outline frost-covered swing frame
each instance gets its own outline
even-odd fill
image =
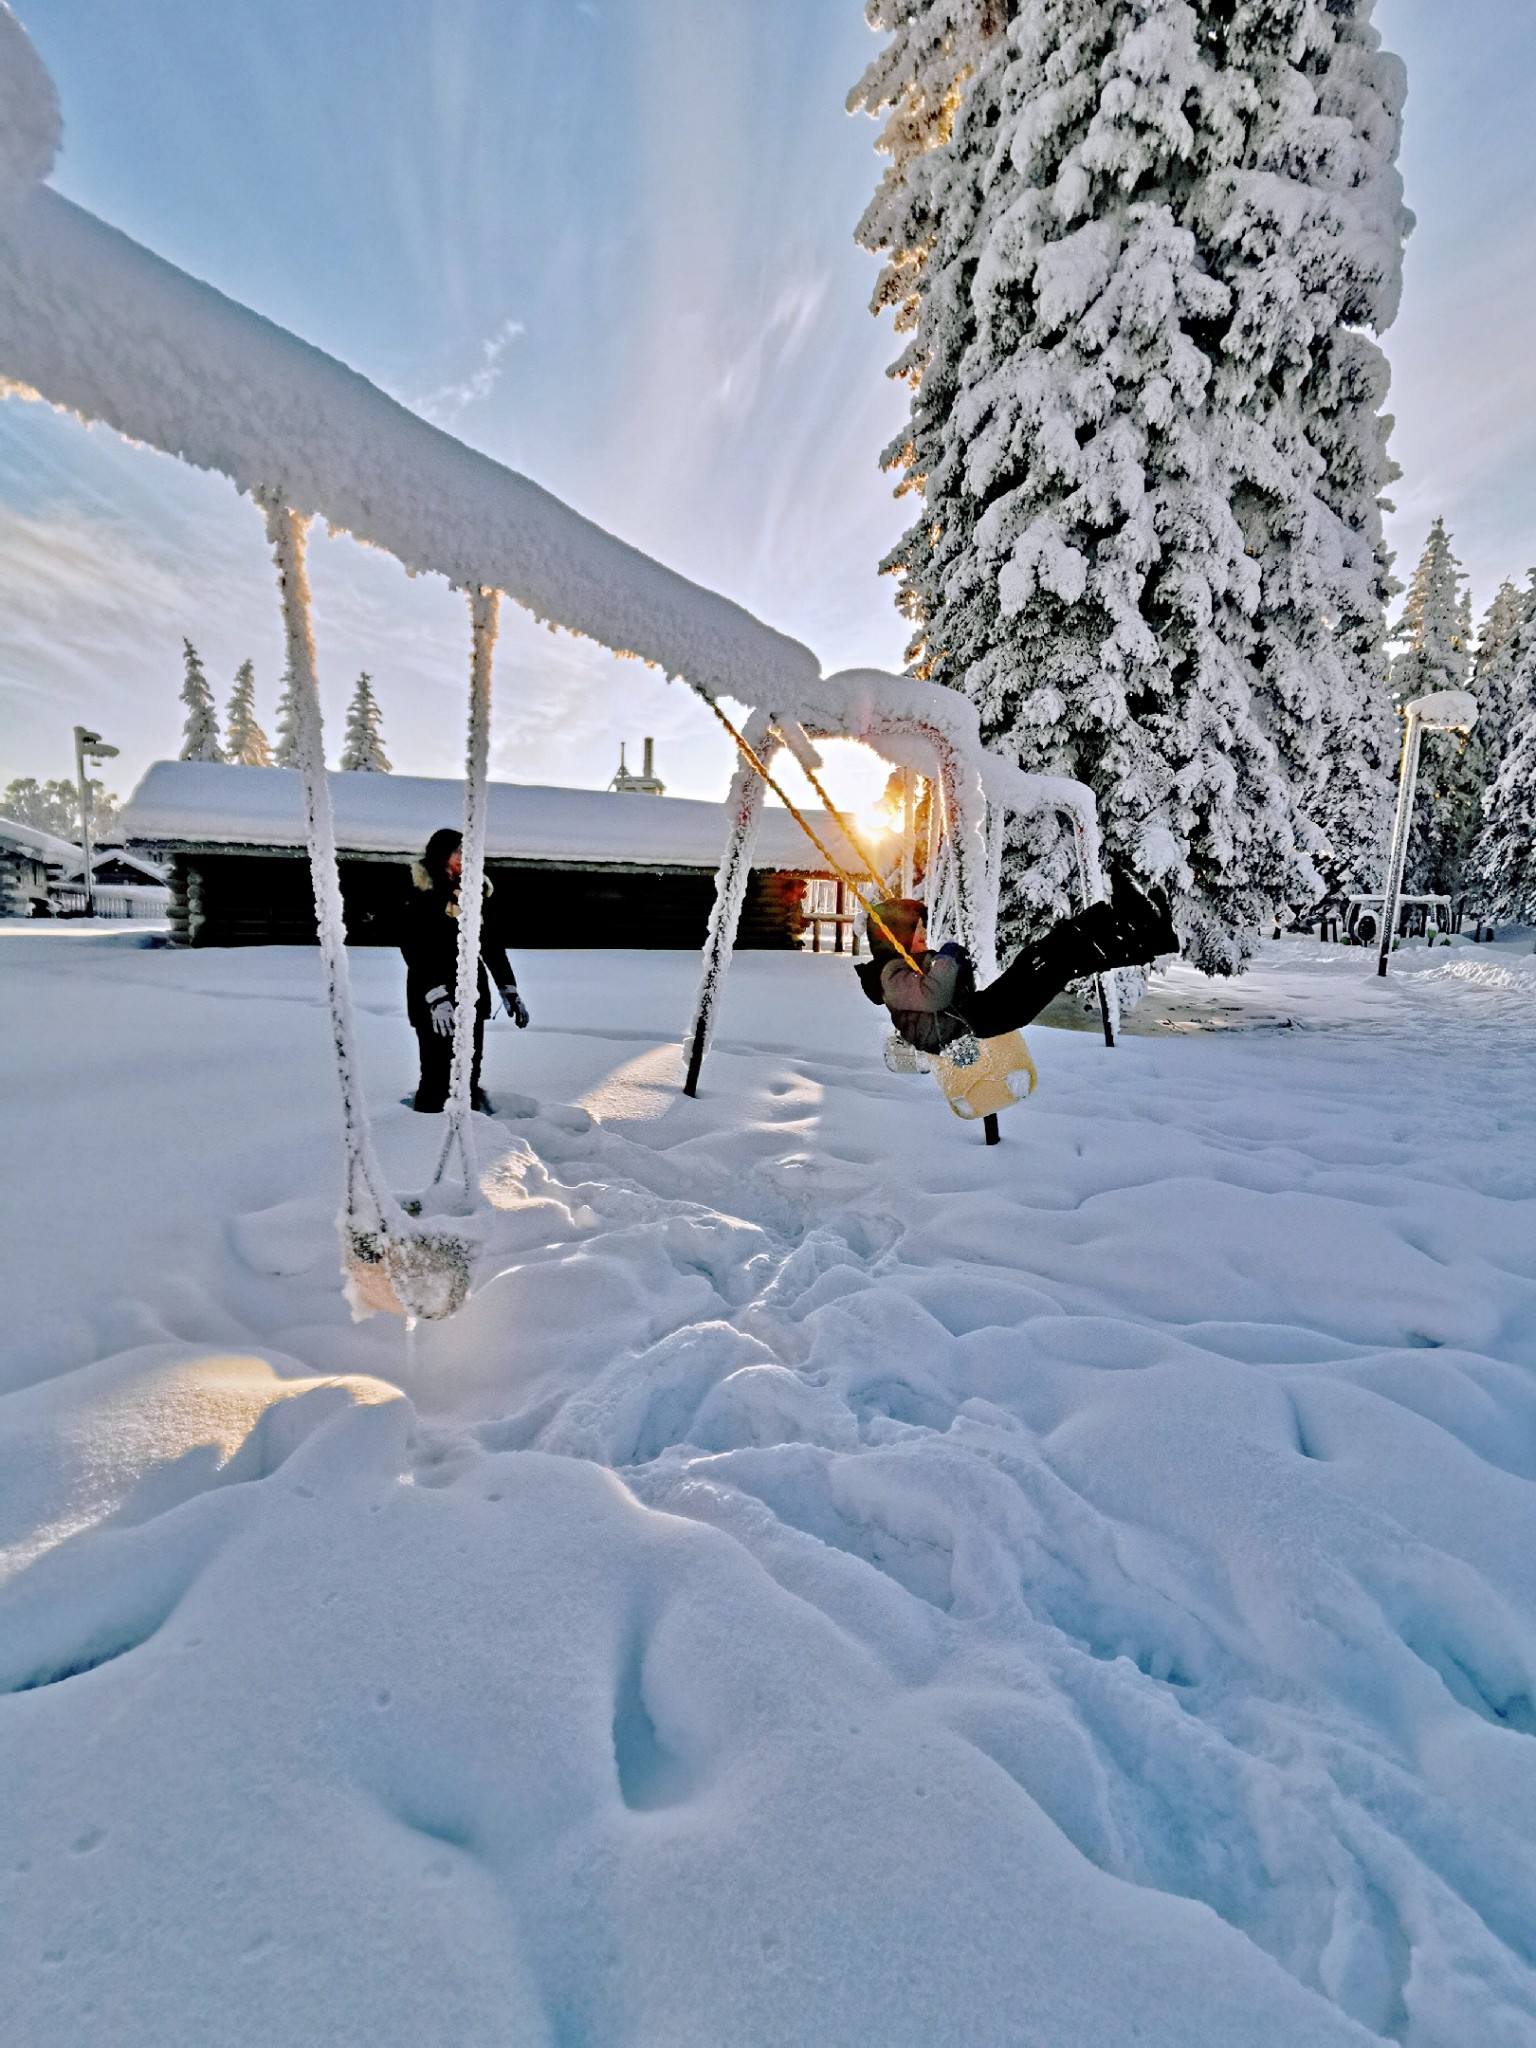
[[[328,787],[320,761],[318,703],[302,551],[311,520],[389,553],[409,572],[440,575],[476,605],[476,684],[489,711],[489,653],[500,592],[543,621],[644,660],[710,698],[747,706],[749,731],[894,738],[904,718],[945,737],[957,764],[947,792],[957,918],[983,972],[994,966],[995,876],[986,805],[1041,809],[1043,782],[985,753],[967,700],[931,685],[867,670],[826,678],[810,649],[605,532],[538,486],[419,417],[338,361],[158,257],[48,187],[62,127],[52,81],[15,17],[0,10],[0,58],[18,83],[8,105],[27,109],[24,127],[0,123],[0,394],[43,401],[227,479],[263,505],[284,581],[285,636],[312,722],[303,803],[316,847],[317,916],[327,972],[345,999],[345,968]],[[351,1279],[377,1278],[437,1313],[450,1313],[469,1288],[473,1233],[461,1216],[446,1220],[433,1284],[407,1270],[435,1228],[407,1211],[384,1182],[362,1112],[348,1001],[334,1026],[351,1195],[342,1223]],[[750,848],[739,775],[705,959],[704,991],[713,989],[733,943]],[[472,739],[461,899],[470,914],[460,957],[456,1028],[472,1029],[483,847],[474,792],[485,771]],[[1093,796],[1079,784],[1060,781],[1050,802],[1077,817],[1086,851],[1085,890],[1102,894]],[[445,1158],[457,1146],[469,1207],[475,1175],[466,1103],[468,1051],[458,1044]],[[708,1008],[701,1003],[693,1036],[707,1042]]]
[[[1056,815],[1068,822],[1081,907],[1106,898],[1096,803],[1087,786],[1069,779],[1028,774],[981,744],[975,706],[954,692],[912,678],[859,669],[821,678],[813,691],[802,693],[794,715],[758,708],[740,735],[746,743],[726,798],[730,826],[705,944],[702,972],[687,1039],[685,1094],[696,1094],[716,1015],[722,983],[734,948],[767,786],[762,769],[785,749],[814,777],[822,765],[816,742],[837,738],[863,743],[893,766],[923,774],[933,790],[926,871],[933,936],[965,943],[983,980],[997,974],[996,924],[1007,816]],[[1113,1046],[1118,1026],[1118,1000],[1113,975],[1095,977],[1105,1043]]]

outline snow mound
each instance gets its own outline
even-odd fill
[[[1529,1013],[1501,989],[1409,972],[1380,984],[1367,953],[1289,944],[1260,949],[1259,998],[1311,987],[1306,1032],[1127,1040],[1113,1056],[1080,1034],[1036,1032],[1042,1089],[996,1151],[956,1125],[930,1083],[889,1073],[846,960],[748,955],[726,995],[706,1098],[675,1094],[689,956],[548,954],[523,964],[536,1028],[492,1027],[486,1085],[513,1120],[477,1125],[489,1201],[477,1295],[450,1325],[350,1324],[333,1264],[334,1134],[318,962],[301,949],[176,955],[0,934],[21,1175],[0,1229],[0,1549],[0,1968],[18,2048],[67,2040],[394,2043],[733,2042],[749,2047],[1326,2048],[1376,2040],[1524,2048],[1536,2026],[1536,1342]],[[394,1108],[411,1048],[395,959],[358,955],[360,1057],[393,1184],[420,1184],[439,1142],[434,1122]]]
[[[1434,966],[1423,966],[1416,971],[1419,979],[1459,982],[1475,986],[1512,991],[1536,998],[1536,956],[1527,955],[1516,959],[1463,958]]]

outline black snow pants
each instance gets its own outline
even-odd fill
[[[412,1105],[417,1112],[439,1112],[445,1107],[450,1084],[453,1047],[453,1035],[441,1035],[428,1023],[416,1026],[420,1063],[420,1079]],[[479,1097],[485,1018],[477,1014],[475,1021],[471,1085],[472,1100]]]
[[[1141,929],[1129,930],[1110,903],[1099,903],[1057,923],[1041,938],[1026,945],[1000,976],[957,1007],[979,1039],[1002,1035],[1026,1025],[1075,980],[1113,968],[1143,963],[1152,956]]]

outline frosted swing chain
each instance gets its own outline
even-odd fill
[[[494,649],[499,627],[499,590],[473,586],[467,593],[472,630],[471,679],[467,742],[465,803],[459,887],[454,1039],[448,1103],[448,1128],[432,1184],[440,1183],[455,1147],[459,1155],[466,1197],[473,1199],[478,1180],[471,1125],[473,1050],[479,991],[480,949],[483,914],[488,765]]]
[[[346,1170],[346,1216],[358,1221],[360,1192],[366,1195],[372,1228],[389,1233],[406,1230],[405,1215],[388,1189],[373,1150],[357,1077],[355,1037],[330,791],[325,770],[323,732],[306,562],[306,542],[310,519],[287,506],[277,492],[257,492],[277,568],[287,656],[299,721],[297,761],[303,800],[318,933],[342,1106]]]

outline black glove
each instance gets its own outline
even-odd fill
[[[884,996],[881,981],[884,962],[873,958],[855,963],[855,971],[866,996],[873,1004],[883,1004]]]
[[[453,1002],[444,985],[428,992],[424,1000],[428,1003],[433,1028],[438,1035],[449,1038],[453,1035],[455,1023],[455,1011]]]
[[[509,985],[499,990],[507,1013],[519,1029],[526,1028],[530,1020],[530,1014],[515,985]]]

